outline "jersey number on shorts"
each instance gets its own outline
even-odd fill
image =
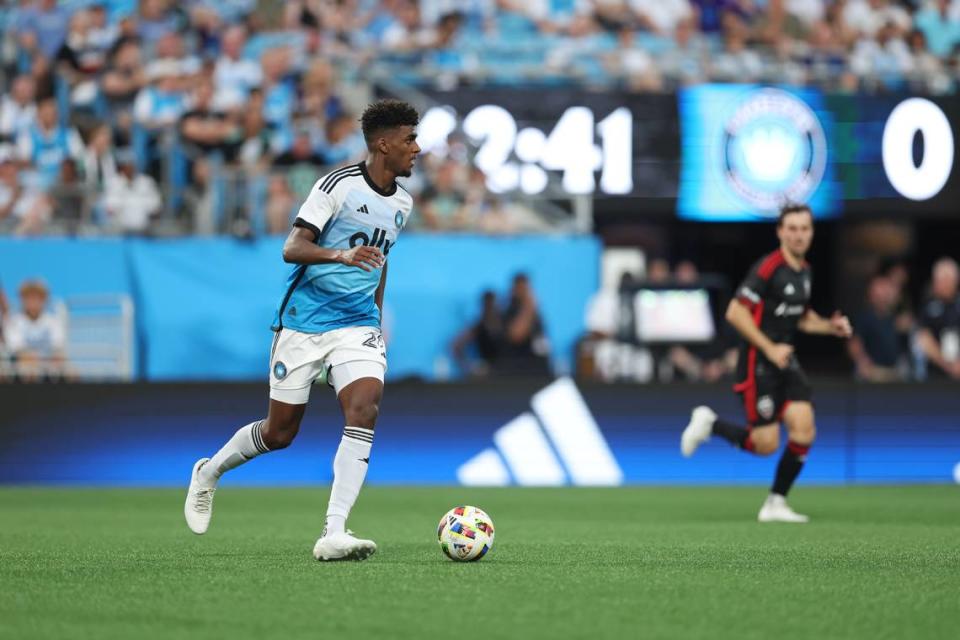
[[[381,333],[371,332],[365,335],[369,336],[361,345],[380,351],[381,356],[385,357],[385,344]]]

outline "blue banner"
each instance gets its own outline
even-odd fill
[[[272,333],[268,330],[276,307],[283,295],[286,275],[292,267],[281,260],[282,239],[272,238],[248,242],[222,238],[192,238],[172,240],[0,240],[0,281],[16,305],[15,287],[25,278],[43,276],[55,298],[84,293],[126,293],[134,301],[141,379],[154,381],[201,380],[265,380]],[[503,299],[514,273],[528,273],[545,323],[555,370],[570,371],[573,346],[583,332],[583,310],[599,283],[600,242],[595,237],[535,236],[500,238],[464,235],[426,235],[408,234],[391,253],[384,312],[390,378],[414,376],[432,381],[458,375],[450,360],[450,345],[455,336],[479,316],[481,292],[491,288]]]

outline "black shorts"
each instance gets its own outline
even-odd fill
[[[791,401],[801,401],[810,402],[812,398],[812,390],[806,375],[794,356],[787,368],[782,370],[760,357],[748,367],[746,379],[733,387],[735,391],[741,395],[743,401],[748,422],[752,426],[765,425],[780,421],[787,406]]]

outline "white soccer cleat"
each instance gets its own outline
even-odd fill
[[[314,557],[319,561],[350,560],[364,560],[376,552],[378,546],[371,540],[358,539],[352,535],[352,531],[321,536],[316,543],[313,552]]]
[[[194,465],[186,499],[184,507],[184,515],[189,528],[196,534],[200,535],[207,531],[212,514],[212,509],[214,494],[217,486],[203,486],[199,480],[199,471],[202,466],[209,461],[209,458],[201,458]]]
[[[684,430],[681,437],[681,452],[684,457],[691,457],[698,447],[703,443],[709,440],[712,432],[713,423],[717,419],[717,415],[709,407],[703,406],[699,406],[692,411],[691,418],[689,423]]]
[[[758,521],[762,523],[771,522],[800,523],[805,523],[809,522],[809,517],[805,515],[799,514],[793,511],[787,503],[785,497],[777,494],[770,494],[765,501],[758,515]]]

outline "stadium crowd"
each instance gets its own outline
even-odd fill
[[[929,93],[954,92],[959,73],[960,0],[363,0],[247,0],[174,2],[163,0],[22,0],[0,7],[2,86],[0,105],[0,233],[255,234],[283,232],[305,191],[323,168],[361,158],[365,147],[356,122],[356,109],[371,97],[373,81],[452,87],[461,83],[502,85],[576,83],[623,90],[664,91],[703,81],[771,81],[820,85],[836,91],[909,89]],[[542,228],[545,222],[525,207],[490,194],[464,151],[428,159],[409,187],[420,196],[420,228],[501,233]]]

